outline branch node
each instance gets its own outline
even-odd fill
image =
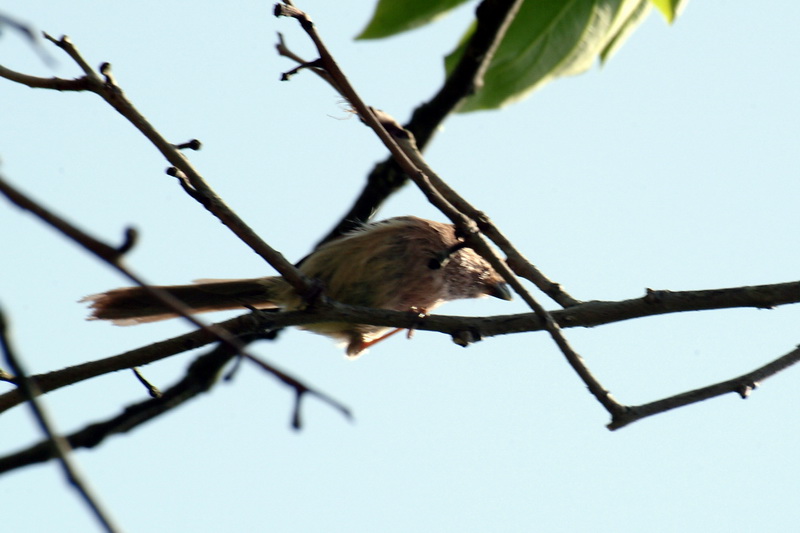
[[[54,38],[46,32],[42,32],[44,38],[50,41],[54,44],[60,47],[64,45],[71,45],[72,43],[66,35],[62,35],[59,39]]]
[[[648,304],[658,304],[662,303],[665,298],[671,291],[665,290],[654,290],[646,287],[646,294],[643,299],[644,302]]]
[[[747,399],[750,395],[759,385],[759,383],[755,381],[748,381],[750,382],[745,382],[741,384],[736,390],[739,395],[741,399]]]
[[[471,344],[481,341],[482,337],[481,333],[475,328],[467,328],[453,333],[452,340],[456,345],[466,348]]]
[[[101,75],[105,78],[105,82],[108,86],[113,87],[117,87],[116,81],[111,71],[111,64],[108,62],[103,62],[99,67],[99,71]]]
[[[314,61],[303,63],[292,69],[281,74],[280,81],[289,81],[291,77],[298,73],[299,71],[307,68],[312,69],[323,69],[322,61],[319,58]]]
[[[328,301],[325,295],[325,284],[317,278],[310,278],[307,288],[304,294],[300,294],[306,304],[306,308],[310,308],[317,304],[326,304]]]

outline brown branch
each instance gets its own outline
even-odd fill
[[[576,305],[581,302],[571,296],[562,289],[561,285],[550,280],[522,255],[500,230],[494,225],[486,214],[476,208],[454,190],[428,165],[416,144],[414,137],[405,130],[391,117],[379,111],[378,115],[384,127],[393,137],[395,141],[404,151],[413,165],[427,177],[430,183],[455,210],[476,222],[480,231],[500,248],[507,256],[507,265],[516,273],[532,282],[543,292],[563,307],[568,307]],[[505,269],[505,265],[499,268]]]
[[[240,353],[231,346],[222,343],[208,353],[195,359],[182,379],[155,397],[126,407],[123,412],[105,421],[90,424],[65,438],[72,448],[92,448],[100,444],[110,436],[129,431],[181,405],[187,401],[209,390],[217,383],[225,365]],[[46,461],[55,457],[45,441],[0,458],[0,474],[18,468]],[[294,429],[301,429],[300,407],[302,398],[307,394],[316,396],[321,400],[335,407],[348,419],[352,418],[350,410],[329,397],[314,389],[308,387],[283,371],[278,370],[280,380],[294,384],[295,400],[290,423]],[[274,376],[277,368],[256,358],[251,358],[252,361]],[[260,335],[248,335],[248,339],[253,340]]]
[[[447,333],[461,346],[488,337],[506,334],[542,331],[545,323],[533,313],[526,313],[488,317],[464,317],[433,314],[420,321],[417,314],[355,307],[333,302],[321,302],[312,309],[290,312],[268,312],[248,313],[216,324],[236,337],[288,327],[336,320],[341,322],[369,324]],[[782,305],[800,302],[800,281],[778,284],[696,291],[648,291],[644,297],[620,301],[591,301],[567,309],[551,311],[552,316],[561,327],[591,327],[633,319],[672,313],[735,308],[769,309]],[[187,351],[207,345],[215,341],[215,337],[204,330],[199,330],[110,357],[30,377],[43,393],[58,389],[109,373],[145,365]],[[0,395],[0,414],[25,400],[17,389]],[[7,374],[0,379],[14,383],[14,377]]]
[[[195,326],[236,351],[240,355],[249,359],[256,359],[247,352],[239,339],[232,335],[227,330],[206,324],[195,317],[191,309],[167,292],[148,284],[121,263],[121,252],[129,249],[133,240],[132,233],[127,233],[125,243],[119,248],[113,248],[92,237],[41,206],[11,186],[0,175],[0,191],[21,208],[29,211],[118,271],[134,283],[141,286],[170,309]],[[263,367],[267,367],[276,378],[293,389],[299,394],[312,393],[338,410],[342,411],[341,405],[331,400],[328,396],[318,392],[282,371],[263,362],[258,363]]]
[[[730,393],[737,393],[742,399],[746,399],[755,388],[764,380],[786,369],[800,361],[800,346],[794,350],[779,358],[750,372],[732,379],[689,391],[653,402],[636,406],[627,406],[623,412],[613,417],[611,422],[606,426],[611,430],[619,429],[647,417]]]
[[[431,102],[418,108],[408,126],[403,127],[386,113],[372,109],[372,111],[413,163],[415,167],[414,181],[420,181],[418,176],[420,170],[434,183],[437,190],[462,213],[478,222],[480,229],[506,253],[508,263],[517,274],[531,281],[542,291],[564,308],[580,303],[563,290],[561,285],[549,279],[522,255],[487,217],[456,194],[424,161],[421,152],[436,128],[474,89],[482,84],[482,78],[494,52],[522,2],[505,0],[485,0],[476,10],[477,26],[463,57],[441,90]],[[280,33],[279,35],[278,53],[301,63],[297,70],[313,64],[313,71],[321,76],[358,109],[351,99],[354,94],[347,82],[343,86],[337,78],[345,78],[343,73],[332,75],[319,66],[333,61],[318,36],[311,36],[325,60],[308,62],[288,50]],[[361,206],[362,201],[358,200],[355,207],[318,245],[338,236],[370,218],[376,208],[375,204],[368,202],[368,207]],[[401,176],[404,183],[412,174],[410,166],[399,164],[396,153],[392,153],[390,160],[379,165],[381,180],[391,175]],[[304,17],[308,19],[304,29],[316,32],[306,14],[287,2],[287,6],[276,5],[276,16]],[[446,204],[429,196],[429,200],[446,213],[450,209]],[[366,192],[373,182],[371,176],[364,194],[372,195]]]
[[[307,68],[331,85],[337,92],[340,92],[335,82],[331,77],[324,69],[317,66],[312,62],[307,61],[289,49],[285,42],[283,35],[278,31],[278,44],[276,44],[276,50],[280,56],[286,57],[298,63],[298,67],[281,75],[281,81],[286,81],[301,68]]]
[[[61,91],[85,91],[89,89],[89,85],[88,80],[84,77],[70,80],[59,78],[43,78],[29,75],[17,72],[0,65],[0,77],[33,88],[47,89]]]
[[[68,483],[76,490],[95,518],[105,530],[112,533],[119,530],[114,525],[108,513],[103,507],[70,457],[72,449],[67,439],[57,433],[44,408],[36,398],[42,394],[37,388],[35,382],[30,379],[21,362],[12,348],[7,329],[7,322],[2,309],[0,309],[0,348],[9,367],[16,377],[15,381],[21,394],[30,406],[35,420],[46,437],[40,446],[50,454],[50,456],[57,459]]]
[[[438,91],[432,98],[415,109],[409,122],[404,126],[416,139],[419,149],[424,151],[441,125],[476,88],[482,85],[485,72],[522,2],[518,0],[483,0],[476,9],[475,29],[459,62]],[[386,199],[406,184],[408,178],[392,156],[376,165],[369,174],[365,186],[348,212],[321,242],[325,242],[352,229],[360,223],[368,221]]]
[[[209,390],[217,381],[223,367],[238,354],[236,350],[225,344],[220,344],[212,351],[197,358],[191,365],[182,379],[161,394],[158,398],[154,398],[126,407],[120,414],[105,421],[91,424],[80,430],[65,437],[71,448],[92,448],[100,444],[111,435],[126,432],[173,409],[201,393]],[[53,458],[52,449],[43,442],[0,458],[0,473],[33,464],[44,462]]]
[[[400,167],[420,189],[430,202],[450,218],[476,252],[483,256],[544,322],[548,332],[570,365],[586,385],[592,395],[614,416],[624,409],[591,373],[581,357],[571,346],[550,313],[534,299],[507,266],[478,234],[471,219],[467,218],[453,201],[458,201],[466,207],[472,208],[427,167],[420,168],[412,158],[422,160],[418,150],[411,151],[403,148],[396,141],[395,136],[411,140],[411,136],[401,128],[392,128],[393,137],[385,128],[386,121],[379,120],[372,108],[367,107],[353,88],[324,44],[308,15],[288,2],[284,5],[276,4],[275,15],[295,18],[314,44],[320,56],[320,63],[335,81],[341,92],[362,119],[379,137]],[[489,220],[480,212],[480,219]]]
[[[132,104],[112,76],[110,63],[104,63],[99,67],[99,72],[94,70],[83,57],[67,36],[57,39],[45,34],[45,37],[71,57],[86,75],[75,80],[65,80],[57,78],[47,79],[24,75],[0,66],[0,76],[35,88],[92,92],[100,96],[144,135],[182,175],[194,191],[192,197],[214,215],[240,239],[272,266],[303,296],[314,294],[314,288],[309,280],[277,251],[264,242],[213,190],[185,156],[181,152],[179,147],[167,141]]]

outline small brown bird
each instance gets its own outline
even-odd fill
[[[453,225],[407,216],[403,216],[369,224],[319,247],[300,264],[300,270],[310,277],[318,279],[329,297],[346,304],[400,311],[427,312],[450,300],[491,296],[510,301],[511,293],[502,279],[482,257],[464,245]],[[194,284],[161,287],[196,312],[203,312],[244,308],[277,308],[296,311],[306,303],[281,276],[236,280],[201,280]],[[175,314],[140,287],[130,287],[89,296],[80,301],[91,301],[92,319],[109,320],[118,325],[129,325],[172,318]],[[348,356],[354,356],[395,331],[387,327],[332,322],[305,325],[301,328],[345,342]]]

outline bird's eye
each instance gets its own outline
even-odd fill
[[[442,261],[438,258],[431,258],[428,263],[428,268],[432,270],[437,270],[441,268],[442,266]]]

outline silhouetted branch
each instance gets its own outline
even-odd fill
[[[114,248],[103,243],[87,234],[38,204],[13,187],[0,177],[0,192],[6,195],[10,200],[21,208],[29,211],[54,228],[117,270],[134,283],[141,286],[170,309],[195,326],[231,348],[243,357],[252,359],[254,357],[246,351],[241,341],[227,330],[206,324],[195,317],[191,309],[167,292],[148,284],[121,263],[121,253],[129,248],[134,239],[131,233],[127,231],[125,243],[119,248]],[[341,411],[341,406],[331,400],[328,396],[316,391],[276,368],[259,360],[260,365],[266,369],[272,368],[272,374],[285,384],[297,390],[301,389],[304,393],[313,391],[315,395]]]
[[[237,350],[225,344],[220,344],[212,351],[197,358],[191,365],[182,379],[157,397],[128,406],[120,414],[105,421],[91,424],[80,430],[65,437],[71,448],[92,448],[100,444],[111,435],[126,432],[165,413],[201,393],[209,390],[216,382],[224,366],[237,354]],[[33,464],[44,462],[54,457],[52,449],[47,442],[42,442],[15,453],[0,457],[0,473]]]
[[[15,377],[15,381],[21,394],[30,406],[35,420],[47,439],[39,445],[52,457],[57,459],[69,484],[74,488],[91,511],[95,518],[105,530],[112,533],[117,531],[110,517],[86,482],[71,458],[71,447],[67,440],[56,432],[44,408],[37,399],[40,394],[35,382],[30,379],[21,362],[12,348],[8,332],[8,325],[2,309],[0,309],[0,348],[8,365]]]
[[[469,245],[488,262],[543,321],[546,329],[571,366],[585,384],[590,392],[606,409],[613,417],[624,408],[601,384],[588,368],[581,357],[572,347],[549,312],[531,295],[505,263],[480,235],[474,221],[481,219],[488,225],[488,218],[482,213],[474,214],[461,211],[461,206],[475,211],[426,165],[418,165],[422,160],[418,150],[410,150],[399,145],[396,139],[401,138],[413,143],[413,137],[382,113],[376,113],[374,109],[366,106],[348,80],[323,42],[310,18],[288,1],[275,6],[275,15],[290,17],[298,21],[315,46],[320,56],[319,63],[334,80],[341,92],[358,114],[362,121],[371,128],[384,144],[400,167],[418,187],[430,202],[450,219]]]
[[[289,312],[266,312],[250,313],[215,324],[235,336],[239,336],[294,326],[334,320],[351,323],[369,324],[447,333],[463,345],[462,339],[473,342],[496,335],[542,331],[544,327],[542,320],[533,313],[526,313],[488,317],[466,317],[431,314],[421,321],[417,314],[355,307],[333,302],[323,302],[311,309]],[[682,312],[737,308],[769,309],[782,305],[800,302],[800,281],[778,284],[695,291],[648,291],[644,297],[620,301],[590,301],[567,309],[551,311],[552,316],[561,327],[591,327],[633,319]],[[31,377],[44,393],[109,373],[147,364],[212,343],[217,339],[205,330],[198,330],[110,357]],[[22,396],[15,390],[0,395],[0,413],[22,402]]]
[[[800,361],[800,347],[796,349],[777,359],[750,372],[732,379],[682,393],[649,403],[636,406],[626,406],[625,410],[612,418],[611,422],[606,426],[612,430],[619,429],[639,420],[671,410],[726,394],[735,393],[745,400],[754,389],[758,387],[762,381],[786,369]]]
[[[194,192],[192,196],[251,248],[272,266],[302,295],[314,294],[313,288],[309,280],[277,251],[264,242],[211,188],[191,163],[181,152],[179,147],[167,141],[131,103],[117,84],[112,74],[110,62],[102,63],[97,72],[92,68],[66,35],[58,40],[46,34],[46,38],[60,48],[75,61],[84,73],[82,77],[75,80],[65,80],[57,78],[39,78],[18,73],[4,67],[0,67],[0,77],[36,88],[93,92],[101,97],[144,135],[162,154],[173,166],[179,169]]]
[[[423,152],[443,122],[474,90],[482,85],[484,74],[506,32],[521,4],[522,0],[483,0],[476,9],[475,29],[459,62],[438,91],[430,100],[419,105],[414,111],[410,120],[404,127],[416,138],[417,146]],[[389,158],[375,166],[369,174],[364,188],[347,213],[321,242],[325,242],[352,229],[362,222],[368,221],[385,200],[407,183],[408,177],[393,158]]]

